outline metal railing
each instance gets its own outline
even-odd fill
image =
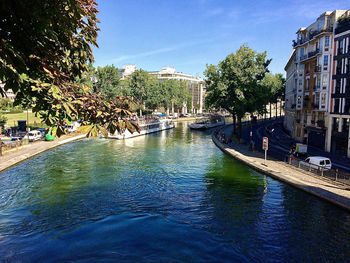
[[[350,174],[340,171],[337,169],[327,169],[322,166],[317,165],[315,164],[311,164],[304,161],[293,156],[288,156],[288,163],[303,170],[311,173],[315,175],[335,181],[343,184],[350,185]]]

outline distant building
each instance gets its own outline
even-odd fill
[[[8,98],[9,99],[13,102],[14,101],[16,96],[12,90],[10,89],[6,91],[5,90],[5,94],[4,98]],[[4,86],[4,84],[0,83],[0,88],[3,88]],[[0,97],[2,97],[1,95],[0,93]]]
[[[188,88],[192,95],[192,105],[184,105],[183,110],[182,108],[182,113],[187,113],[188,111],[194,113],[202,113],[204,109],[204,103],[206,88],[204,79],[180,72],[176,72],[176,69],[171,67],[164,67],[159,71],[153,71],[149,73],[158,78],[159,81],[165,81],[163,80],[173,79],[186,82]]]
[[[332,69],[331,92],[329,107],[330,111],[327,139],[327,151],[346,156],[350,158],[350,135],[349,131],[350,113],[350,9],[343,16],[349,19],[342,25],[338,24],[334,33],[334,44]]]
[[[122,79],[120,80],[124,80],[127,77],[131,75],[132,73],[136,71],[136,65],[122,65],[124,66],[120,69],[118,69],[120,78]]]

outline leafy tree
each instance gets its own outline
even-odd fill
[[[138,104],[140,112],[140,116],[142,116],[142,110],[145,102],[146,104],[147,100],[149,100],[155,88],[158,84],[158,82],[156,78],[145,71],[141,69],[142,70],[137,70],[133,72],[130,78],[130,93],[134,101]],[[150,102],[150,104],[154,103],[155,102]]]
[[[93,91],[94,86],[97,81],[97,76],[96,78],[97,73],[95,68],[94,67],[90,62],[87,66],[87,70],[86,71],[82,73],[81,77],[77,77],[76,79],[76,83],[80,84],[81,86],[85,86],[89,88],[89,90],[93,92],[94,90]]]
[[[3,128],[7,121],[8,120],[6,116],[1,113],[0,114],[0,128]]]
[[[8,98],[0,98],[0,109],[8,108],[9,109],[13,107],[13,102]]]
[[[268,90],[268,101],[270,104],[270,117],[272,114],[271,104],[274,103],[276,104],[276,118],[277,116],[277,104],[279,100],[283,100],[284,96],[285,88],[285,80],[282,74],[280,73],[274,75],[270,73],[267,73],[262,81],[262,85],[266,87],[266,90]]]
[[[0,88],[0,93],[4,94],[5,90],[12,89],[16,94],[16,103],[26,101],[50,128],[51,133],[58,136],[64,133],[64,123],[76,119],[84,119],[85,124],[89,124],[90,129],[88,135],[94,135],[99,131],[105,132],[104,126],[108,126],[112,130],[133,127],[122,115],[130,113],[125,104],[121,106],[117,104],[126,101],[106,102],[103,96],[89,93],[88,87],[75,84],[76,77],[80,78],[87,69],[87,63],[93,62],[91,45],[97,46],[96,39],[98,30],[97,5],[95,0],[62,0],[58,1],[24,0],[3,0],[1,4],[0,35],[0,81],[5,84],[4,88]]]
[[[118,93],[118,87],[120,79],[118,69],[114,67],[114,65],[110,66],[108,65],[104,67],[98,67],[97,70],[96,75],[97,81],[94,85],[94,92],[100,92],[109,100],[113,100]]]
[[[267,103],[268,99],[266,95],[266,86],[261,85],[261,81],[264,77],[266,72],[268,72],[267,68],[271,60],[266,59],[266,52],[258,53],[251,49],[247,46],[243,44],[237,52],[229,55],[222,61],[217,66],[213,65],[208,65],[204,74],[207,78],[207,94],[206,103],[208,107],[223,108],[232,114],[234,122],[234,127],[236,127],[236,118],[238,123],[237,136],[239,140],[241,136],[241,121],[246,113],[252,114],[257,111],[262,111]]]

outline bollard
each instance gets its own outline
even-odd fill
[[[300,161],[298,161],[298,168],[300,168]]]
[[[338,177],[338,169],[336,169],[336,176],[335,180],[337,181]]]
[[[309,163],[309,171],[311,171],[311,165]]]
[[[321,175],[323,178],[324,174],[324,170],[322,166],[321,171]]]

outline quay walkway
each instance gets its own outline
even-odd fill
[[[225,134],[226,138],[229,138],[230,126],[224,126],[213,133],[212,138],[213,142],[224,152],[230,155],[234,158],[244,163],[254,169],[264,174],[293,186],[346,209],[350,211],[350,191],[349,187],[343,185],[325,178],[316,177],[316,176],[301,169],[299,169],[284,162],[267,158],[266,165],[264,165],[264,154],[257,152],[253,152],[249,150],[247,145],[244,144],[232,143],[231,147],[223,142],[217,137],[221,134]]]
[[[61,145],[74,141],[86,138],[86,134],[75,134],[71,135],[65,135],[59,138],[57,138],[53,141],[41,141],[28,144],[14,149],[9,151],[5,152],[3,156],[0,156],[0,172],[1,172],[23,161],[41,153]]]

